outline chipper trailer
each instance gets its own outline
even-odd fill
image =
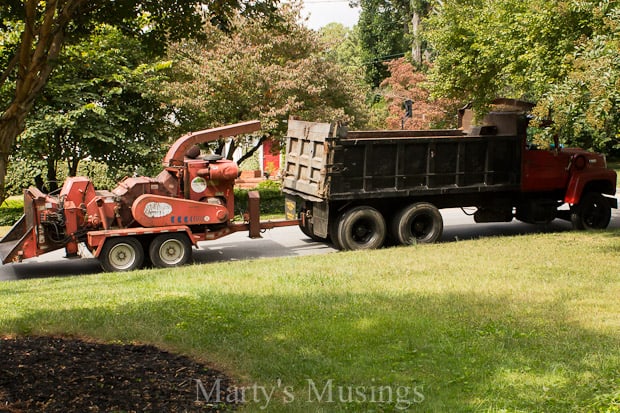
[[[236,163],[216,155],[200,156],[200,151],[195,145],[231,136],[250,133],[261,129],[257,120],[192,133],[182,136],[170,147],[163,161],[164,169],[157,177],[127,177],[113,190],[95,190],[92,182],[86,177],[69,177],[57,196],[45,194],[33,186],[24,192],[24,214],[0,242],[0,259],[3,264],[38,256],[51,251],[64,248],[68,257],[79,256],[81,242],[99,260],[105,271],[127,271],[139,268],[149,261],[156,267],[171,267],[185,264],[190,260],[192,249],[199,241],[214,240],[239,231],[249,231],[250,238],[260,237],[261,230],[280,226],[299,225],[299,220],[260,222],[258,192],[249,193],[248,210],[244,223],[234,223],[234,182],[240,172]]]

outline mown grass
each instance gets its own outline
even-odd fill
[[[230,373],[241,386],[276,387],[270,400],[260,394],[254,402],[251,390],[244,411],[303,412],[375,411],[476,412],[620,412],[620,231],[583,233],[564,233],[487,239],[300,258],[285,258],[191,266],[175,269],[0,283],[0,334],[52,334],[84,336],[106,341],[150,343],[206,361]]]

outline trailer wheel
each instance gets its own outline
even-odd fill
[[[403,245],[412,245],[418,243],[434,243],[441,237],[443,230],[443,219],[438,209],[433,204],[421,202],[407,206],[394,216],[392,223],[392,234],[397,241]]]
[[[579,204],[575,205],[571,208],[571,221],[574,229],[578,230],[599,229],[604,229],[608,227],[611,217],[611,207],[608,201],[602,194],[594,192],[590,192],[583,195]]]
[[[342,249],[347,250],[376,249],[382,246],[386,237],[386,226],[385,221],[381,213],[374,208],[366,206],[361,206],[350,209],[343,214],[338,222],[337,233],[338,239],[336,242],[341,245]]]
[[[156,237],[151,243],[149,249],[149,256],[154,266],[160,268],[166,268],[180,266],[189,262],[192,252],[192,246],[190,241],[185,234],[163,234]]]
[[[108,272],[118,272],[131,271],[141,267],[144,260],[144,251],[142,245],[136,238],[130,237],[121,237],[117,238],[109,238],[104,244],[101,252],[99,256],[100,263],[103,269]]]

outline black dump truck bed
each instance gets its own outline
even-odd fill
[[[496,126],[469,130],[383,131],[349,131],[339,124],[319,123],[290,120],[288,125],[286,162],[283,181],[284,192],[312,201],[319,202],[326,200],[351,200],[363,198],[379,198],[466,192],[503,191],[518,189],[520,184],[522,140],[517,131]]]

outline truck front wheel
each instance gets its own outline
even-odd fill
[[[188,263],[191,257],[192,250],[192,246],[188,238],[185,234],[178,234],[163,234],[156,237],[151,243],[149,249],[149,256],[154,266],[160,268],[166,268],[180,266]]]
[[[338,239],[333,243],[340,246],[345,250],[350,250],[373,249],[379,248],[383,245],[386,235],[386,226],[385,221],[381,213],[374,208],[366,206],[359,206],[351,209],[343,213],[338,222],[336,234]]]
[[[392,234],[397,241],[403,245],[412,245],[418,243],[432,243],[436,241],[441,237],[443,230],[443,219],[438,209],[432,204],[422,202],[407,206],[394,216],[392,223]]]
[[[108,272],[116,272],[131,271],[141,267],[144,260],[144,251],[142,245],[136,238],[130,237],[119,237],[117,238],[109,238],[104,244],[101,252],[99,258],[102,268]]]
[[[595,229],[605,229],[609,225],[611,217],[611,207],[608,201],[601,193],[589,192],[583,195],[579,203],[571,208],[571,221],[574,229],[580,230]]]

